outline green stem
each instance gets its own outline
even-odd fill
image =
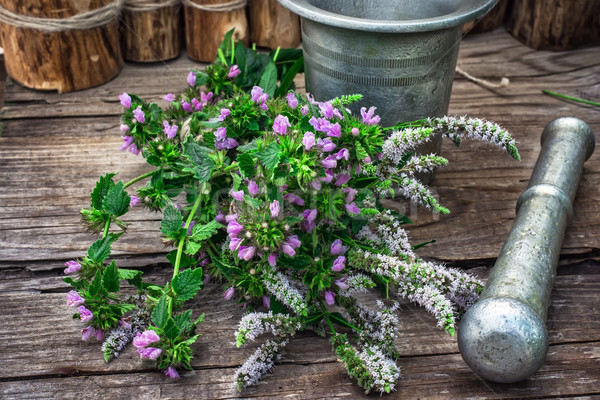
[[[341,320],[334,315],[330,314],[328,314],[328,317],[330,317],[334,319],[339,323],[347,326],[359,333],[363,331],[362,330],[350,323],[346,321],[342,320]]]
[[[109,232],[110,225],[111,221],[110,217],[106,222],[102,238],[106,238]]]
[[[585,104],[600,107],[600,102],[596,102],[583,99],[569,96],[554,92],[547,90],[542,90],[542,92],[548,95],[562,99],[564,99],[582,103]]]
[[[325,317],[332,332],[332,334],[336,335],[337,333],[334,328],[332,323],[331,322],[329,318],[330,315],[328,314],[326,314]]]
[[[129,181],[130,182],[125,183],[124,188],[126,188],[137,182],[146,178],[153,175],[156,171],[156,170],[146,173],[141,175]]]

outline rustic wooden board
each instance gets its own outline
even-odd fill
[[[362,390],[349,379],[330,348],[328,341],[307,333],[298,336],[289,347],[285,360],[261,384],[239,396],[231,387],[231,376],[255,347],[235,349],[233,331],[244,310],[222,298],[223,287],[213,283],[198,297],[196,312],[206,312],[208,321],[201,325],[202,336],[195,348],[194,370],[173,384],[130,351],[112,363],[104,364],[97,342],[82,343],[79,336],[80,322],[71,319],[63,297],[68,289],[62,280],[65,260],[83,256],[95,236],[84,231],[77,212],[89,204],[89,193],[99,175],[117,170],[125,181],[149,170],[141,158],[120,152],[118,95],[125,90],[156,102],[168,91],[184,87],[188,69],[203,67],[184,56],[159,66],[127,64],[117,79],[97,88],[62,95],[37,92],[9,83],[2,112],[0,146],[0,320],[8,322],[0,326],[0,398],[17,399],[80,398],[85,392],[89,398],[171,399],[176,398],[362,398]],[[474,76],[495,80],[507,75],[511,80],[510,86],[492,91],[457,76],[452,93],[450,113],[486,117],[502,124],[517,138],[523,159],[519,164],[484,143],[466,143],[459,149],[445,142],[442,152],[451,164],[438,172],[431,188],[452,212],[449,216],[438,217],[395,200],[388,204],[408,214],[416,223],[408,228],[413,244],[434,238],[438,241],[419,250],[421,256],[437,258],[487,277],[514,219],[516,199],[526,187],[539,151],[542,128],[556,116],[576,116],[586,121],[598,135],[600,131],[600,110],[562,101],[541,94],[541,88],[600,100],[600,61],[597,47],[557,53],[533,51],[501,30],[486,34],[470,35],[461,45],[459,65]],[[575,215],[566,235],[548,319],[551,344],[546,363],[530,380],[510,386],[482,382],[461,360],[455,341],[436,328],[433,318],[421,309],[403,302],[400,314],[400,340],[402,375],[398,392],[388,398],[414,399],[501,398],[600,398],[600,239],[600,155],[597,151],[587,163],[575,203]],[[162,284],[172,272],[164,261],[166,250],[159,238],[159,216],[138,208],[126,217],[130,224],[127,234],[113,246],[119,266],[143,269],[148,280]]]

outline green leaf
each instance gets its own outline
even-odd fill
[[[209,76],[205,72],[198,70],[192,70],[196,77],[195,86],[198,87],[205,85],[207,83]]]
[[[162,330],[164,330],[164,328],[170,318],[168,310],[168,302],[164,294],[159,300],[154,309],[152,313],[151,319],[155,326],[156,326]]]
[[[258,150],[258,145],[259,139],[253,139],[252,141],[244,145],[239,146],[235,149],[241,153],[250,152],[256,150]]]
[[[232,50],[232,38],[235,28],[234,28],[230,30],[224,35],[224,38],[220,45],[219,49],[221,50],[226,57],[230,57]]]
[[[210,149],[202,147],[198,144],[190,137],[184,144],[184,153],[192,163],[193,167],[190,171],[194,172],[194,177],[199,180],[199,183],[207,181],[210,179],[214,165],[214,161],[209,155]]]
[[[246,153],[242,153],[238,155],[237,159],[239,167],[241,173],[243,178],[252,178],[255,174],[255,164],[253,158],[250,154]]]
[[[263,151],[256,152],[255,154],[259,160],[267,169],[271,169],[276,167],[279,161],[280,153],[280,147],[277,143],[273,142],[267,146]]]
[[[184,332],[191,323],[191,319],[192,311],[191,309],[186,311],[175,316],[174,320],[177,327],[179,327]]]
[[[170,317],[168,317],[163,328],[162,329],[164,334],[166,338],[172,341],[176,339],[178,337],[181,332],[181,330],[177,325],[174,319]]]
[[[118,271],[119,275],[119,279],[123,280],[127,280],[135,278],[137,276],[142,274],[142,271],[136,270],[125,269],[119,268]]]
[[[121,181],[109,189],[102,203],[103,209],[110,214],[118,217],[124,215],[129,209],[130,197],[128,193],[124,190],[124,183]]]
[[[105,268],[102,276],[103,284],[104,288],[109,292],[115,293],[119,291],[120,287],[120,280],[119,271],[114,259],[111,264]]]
[[[192,240],[188,237],[185,243],[184,253],[190,256],[196,255],[202,246],[203,243],[199,242],[196,242]]]
[[[263,88],[264,92],[268,93],[270,97],[274,96],[277,85],[277,68],[274,62],[270,61],[267,65],[261,77],[259,84],[260,87]]]
[[[98,210],[102,210],[102,205],[104,198],[110,189],[115,185],[112,179],[117,173],[110,173],[100,177],[94,189],[91,194],[91,206]]]
[[[177,299],[181,301],[185,301],[193,298],[203,285],[203,281],[204,275],[201,267],[196,269],[188,269],[181,272],[174,277],[172,281],[172,285],[173,289],[177,295]]]
[[[224,226],[215,220],[213,220],[206,224],[200,225],[202,224],[197,224],[193,227],[192,232],[191,238],[196,241],[202,241],[207,239],[211,237],[218,232],[218,229]]]
[[[104,287],[102,283],[102,276],[100,270],[98,270],[95,276],[88,289],[88,292],[91,297],[95,299],[100,299],[107,295],[108,293]]]
[[[70,277],[67,277],[63,279],[64,282],[70,285],[79,291],[84,288],[87,282],[85,279],[74,280],[74,279]]]
[[[198,262],[197,258],[182,254],[179,265],[180,269],[183,269],[188,267],[197,265],[199,263]],[[177,255],[177,248],[166,255],[167,260],[168,259],[172,266],[175,266]]]
[[[301,72],[304,66],[304,58],[302,57],[297,60],[294,63],[286,73],[282,79],[280,86],[275,94],[278,97],[282,97],[287,93],[294,81],[295,76],[300,72]]]
[[[123,232],[117,234],[113,233],[109,233],[105,238],[101,238],[97,240],[92,244],[88,250],[88,255],[90,259],[96,263],[101,263],[109,257],[111,250],[111,244],[115,241],[121,236]]]
[[[233,180],[233,189],[237,191],[239,188],[242,182],[242,179],[238,174],[232,173],[231,176]]]
[[[183,223],[183,218],[181,214],[172,204],[168,204],[163,213],[163,218],[161,222],[161,231],[165,236],[170,237],[174,237],[176,233],[181,232]]]
[[[275,314],[287,314],[289,313],[287,309],[283,303],[278,300],[275,296],[271,295],[270,298],[270,310]]]
[[[194,320],[193,324],[196,325],[201,322],[203,322],[205,318],[205,314],[203,313],[195,320]]]
[[[355,142],[356,154],[357,159],[359,160],[363,160],[365,158],[369,156],[369,155],[359,141]]]

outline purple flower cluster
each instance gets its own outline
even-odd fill
[[[215,133],[215,139],[214,144],[216,149],[218,150],[229,149],[233,149],[240,145],[235,139],[226,136],[226,132],[227,132],[225,127],[218,127]]]
[[[147,347],[151,344],[160,341],[160,338],[157,333],[153,330],[147,330],[142,333],[137,333],[136,337],[134,337],[132,343],[137,348],[136,352],[140,355],[141,358],[155,360],[161,355],[163,349],[152,347]]]
[[[251,91],[251,99],[254,103],[258,104],[261,109],[265,111],[268,110],[268,106],[266,105],[266,101],[267,101],[269,97],[267,93],[264,93],[262,88],[258,86],[254,86]]]
[[[169,139],[173,139],[177,134],[178,130],[178,126],[174,124],[175,125],[170,125],[167,121],[163,121],[163,131]]]

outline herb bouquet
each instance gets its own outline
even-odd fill
[[[292,335],[309,329],[330,339],[333,349],[352,377],[367,391],[391,392],[400,374],[395,360],[400,356],[394,345],[397,332],[397,295],[418,303],[436,316],[438,325],[453,335],[458,317],[477,299],[483,284],[468,274],[418,258],[402,226],[408,218],[383,207],[379,199],[397,192],[437,213],[448,213],[414,175],[447,164],[447,160],[436,155],[413,155],[415,147],[440,134],[458,143],[467,138],[491,142],[519,160],[513,138],[499,126],[479,119],[435,118],[397,125],[391,132],[381,127],[374,107],[354,115],[346,107],[360,99],[360,95],[345,96],[326,102],[316,102],[309,96],[288,91],[303,62],[297,50],[260,54],[225,40],[218,60],[203,71],[192,71],[187,78],[188,85],[181,94],[164,96],[170,105],[165,109],[124,92],[120,97],[124,110],[121,127],[124,141],[121,149],[142,155],[153,170],[128,182],[116,181],[114,172],[101,177],[92,193],[90,208],[81,211],[86,225],[101,235],[81,260],[67,262],[67,281],[75,288],[67,296],[68,304],[77,307],[77,316],[87,325],[82,331],[83,338],[106,336],[103,347],[107,362],[132,341],[141,357],[152,360],[171,378],[178,378],[178,370],[191,369],[192,345],[199,337],[195,327],[204,317],[192,318],[192,309],[185,310],[186,302],[195,297],[208,277],[224,282],[224,299],[236,299],[248,309],[235,334],[238,348],[266,333],[271,335],[237,371],[234,380],[240,390],[256,382],[273,367]],[[123,269],[108,261],[112,244],[122,235],[126,225],[121,218],[136,204],[162,213],[161,231],[165,242],[175,248],[167,257],[173,268],[173,278],[161,286],[144,283],[140,271]],[[361,303],[355,295],[379,287],[384,298],[371,308]],[[139,290],[135,295],[119,294],[124,279]],[[144,178],[148,182],[133,195],[126,189]],[[113,224],[122,232],[111,232]]]

